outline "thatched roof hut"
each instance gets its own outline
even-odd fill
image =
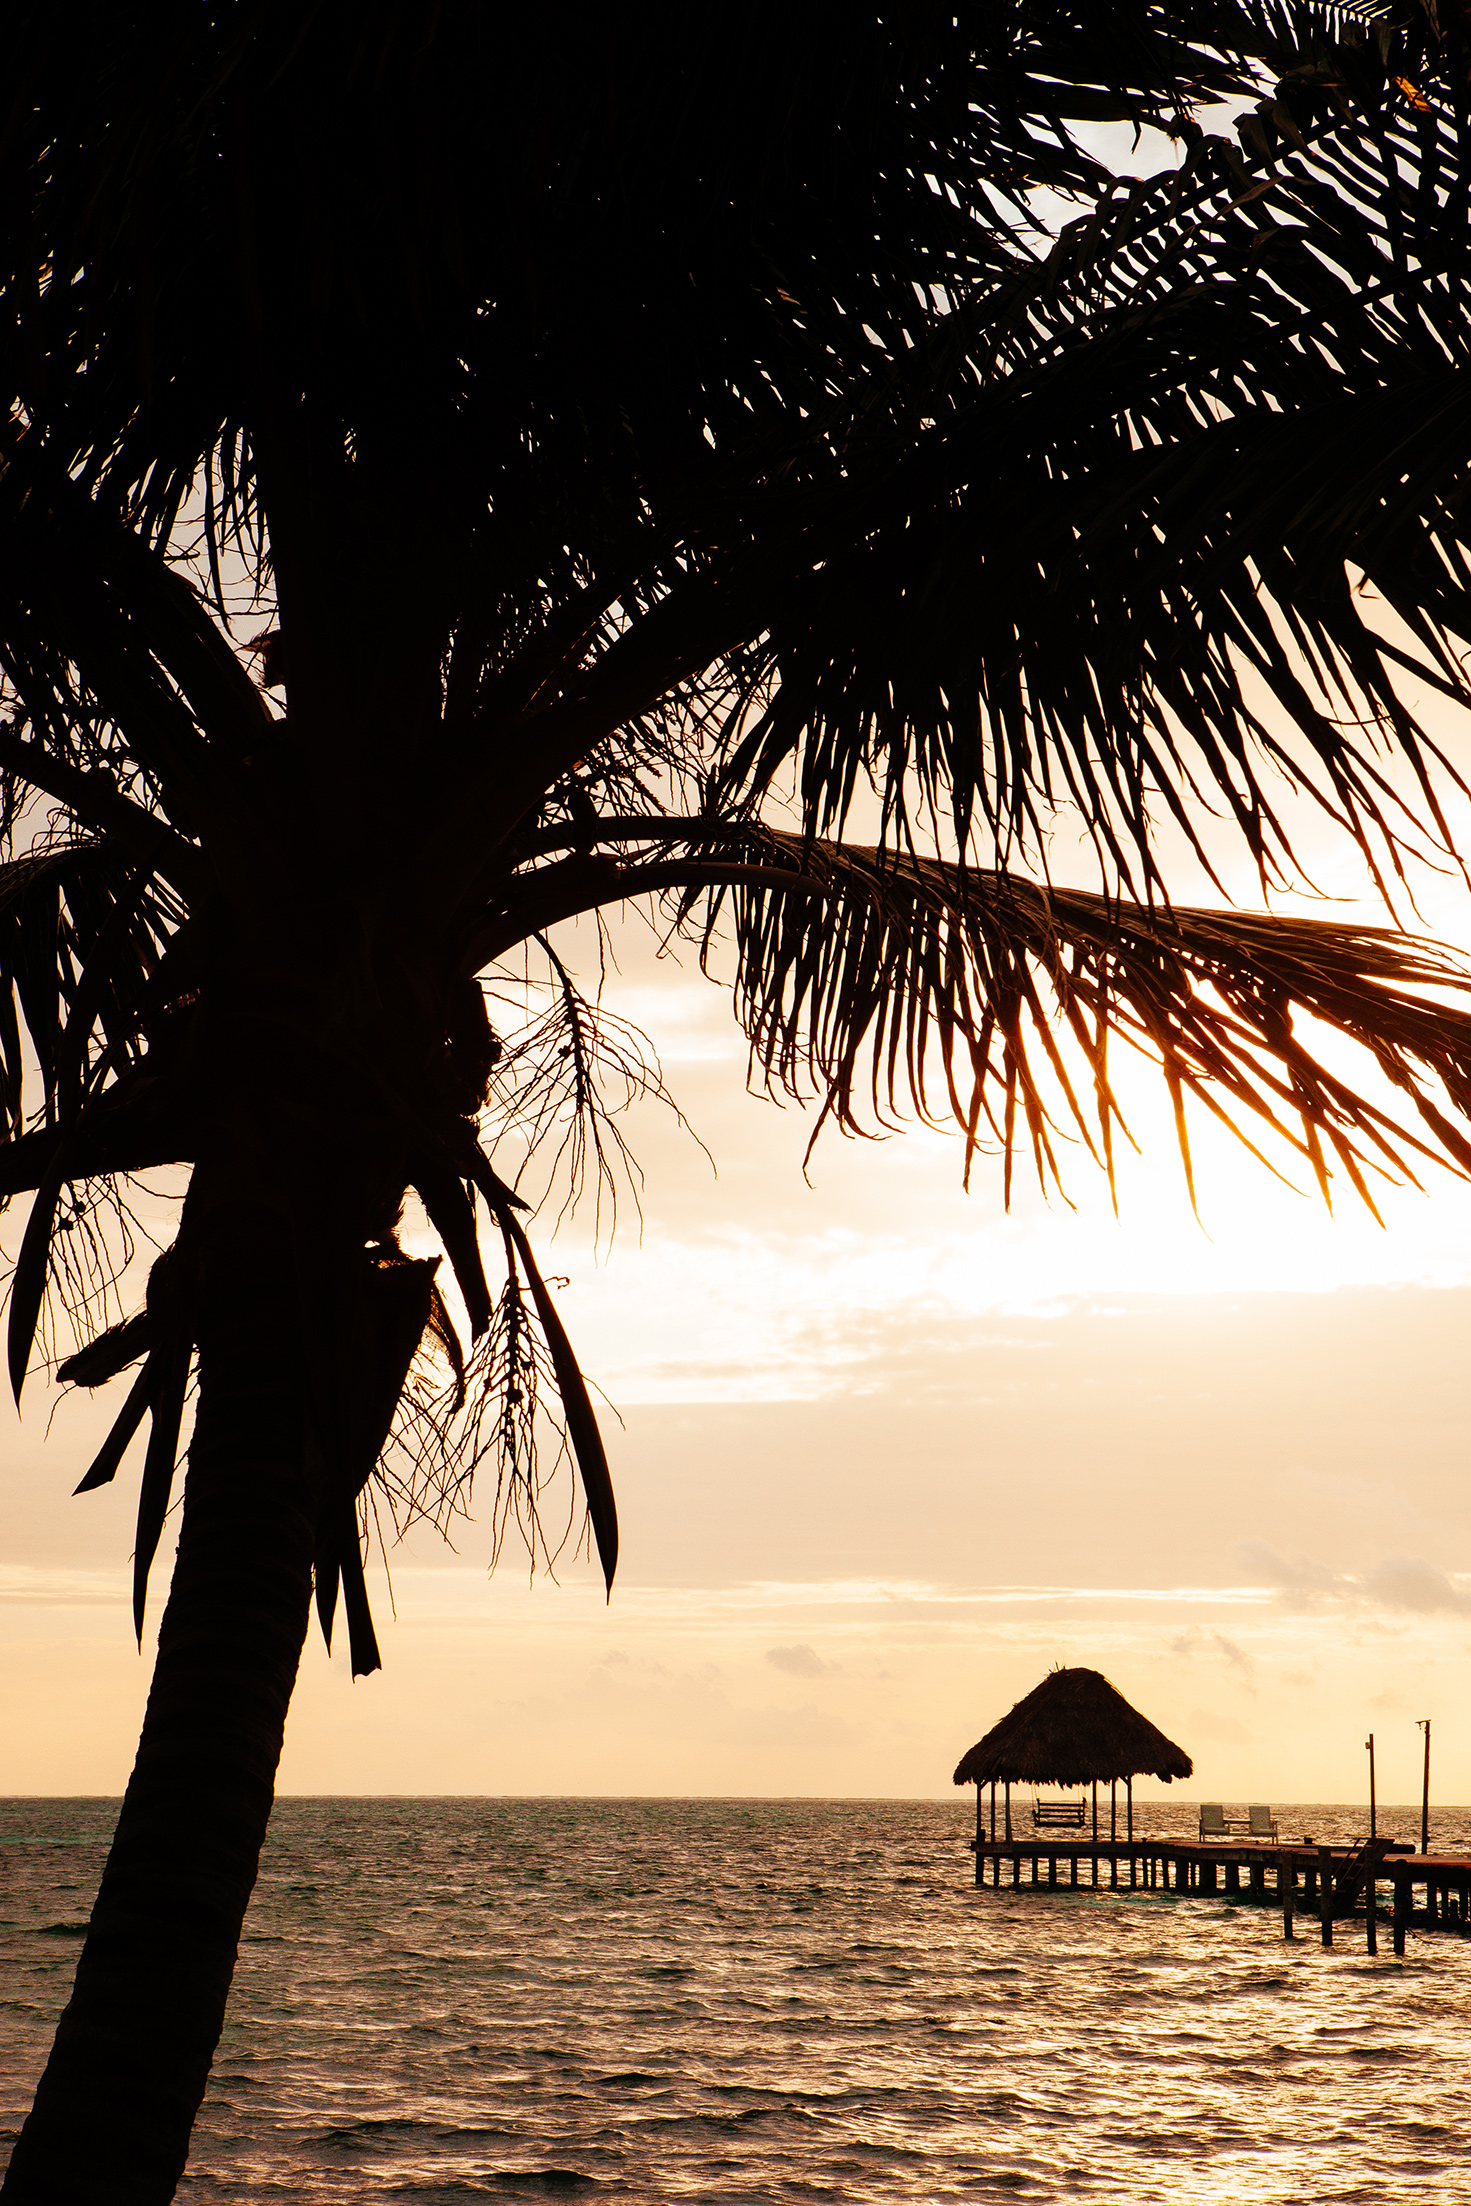
[[[1086,1667],[1055,1669],[963,1757],[954,1774],[955,1785],[1026,1783],[1071,1786],[1128,1779],[1149,1772],[1167,1782],[1192,1775],[1193,1762],[1181,1749],[1134,1709],[1100,1673]]]

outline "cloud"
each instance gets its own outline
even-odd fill
[[[122,1606],[126,1600],[126,1585],[118,1568],[104,1570],[17,1564],[0,1567],[0,1602],[54,1606]]]
[[[1321,1564],[1301,1554],[1288,1559],[1263,1542],[1253,1540],[1240,1543],[1237,1552],[1242,1565],[1264,1583],[1284,1592],[1303,1594],[1330,1594],[1345,1587],[1347,1581]]]
[[[1288,1607],[1316,1610],[1329,1606],[1370,1607],[1395,1613],[1471,1615],[1471,1589],[1418,1556],[1388,1556],[1356,1573],[1337,1573],[1306,1556],[1284,1557],[1264,1543],[1244,1542],[1238,1551],[1242,1564],[1275,1589]]]
[[[810,1679],[821,1677],[830,1673],[832,1666],[819,1657],[813,1647],[806,1643],[774,1647],[767,1650],[764,1659],[768,1664],[789,1675]]]
[[[1471,1594],[1459,1589],[1450,1577],[1419,1558],[1388,1557],[1368,1571],[1360,1581],[1365,1594],[1378,1605],[1394,1610],[1427,1613],[1443,1611],[1471,1615]]]
[[[1253,1680],[1256,1665],[1250,1654],[1236,1642],[1217,1631],[1206,1634],[1193,1625],[1169,1639],[1166,1652],[1179,1659],[1190,1659],[1198,1655],[1213,1655],[1224,1661],[1244,1680]]]

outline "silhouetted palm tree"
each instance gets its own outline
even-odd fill
[[[67,1226],[116,1175],[176,1161],[193,1167],[174,1245],[151,1269],[146,1308],[61,1367],[88,1386],[140,1366],[91,1486],[150,1417],[137,1537],[137,1615],[168,1502],[191,1369],[199,1382],[179,1544],[142,1741],[68,2010],[4,2189],[20,2200],[162,2200],[172,2195],[219,2032],[313,1590],[328,1631],[341,1586],[356,1672],[377,1665],[361,1567],[360,1505],[425,1330],[459,1355],[430,1265],[403,1257],[395,1235],[415,1188],[453,1266],[511,1474],[526,1461],[523,1381],[554,1377],[610,1582],[617,1520],[592,1410],[483,1127],[595,1107],[597,1025],[568,984],[537,1047],[501,1066],[480,982],[574,914],[650,897],[698,939],[727,929],[757,1072],[854,1126],[864,1106],[953,1112],[967,1140],[1052,1161],[1048,1102],[1111,1163],[1110,1034],[1156,1058],[1175,1100],[1277,1125],[1327,1185],[1443,1153],[1464,1167],[1471,1035],[1459,967],[1395,931],[1169,905],[1155,821],[1209,865],[1203,820],[1243,837],[1266,888],[1298,879],[1278,794],[1317,804],[1392,889],[1405,851],[1449,848],[1436,790],[1455,781],[1400,699],[1403,680],[1466,701],[1451,637],[1471,634],[1457,518],[1467,460],[1467,75],[1462,7],[841,0],[505,9],[429,4],[52,0],[12,13],[4,40],[0,638],[11,716],[0,750],[10,862],[0,879],[1,1192],[36,1191],[12,1286],[9,1355],[18,1390]],[[1292,1022],[1302,1012],[1361,1042],[1407,1102],[1413,1133],[1317,1059]],[[1117,180],[1084,141],[1119,119],[1171,134],[1184,160],[1155,181]],[[1059,807],[1091,836],[1100,870],[1087,891],[1048,883],[1045,835]],[[252,579],[276,610],[258,660],[225,616]],[[488,1221],[505,1266],[493,1295],[476,1239]],[[1199,109],[1239,107],[1235,138],[1203,133]],[[1053,248],[1032,219],[1074,214]]]

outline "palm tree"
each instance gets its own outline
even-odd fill
[[[966,1145],[1053,1166],[1059,1126],[1112,1165],[1111,1036],[1138,1045],[1185,1101],[1292,1142],[1327,1193],[1439,1157],[1470,1168],[1471,1024],[1455,959],[1396,930],[1273,915],[1265,892],[1300,884],[1284,797],[1318,806],[1395,897],[1409,856],[1453,857],[1439,793],[1461,784],[1405,704],[1406,684],[1468,700],[1452,639],[1470,634],[1457,515],[1468,462],[1467,68],[1462,9],[1016,0],[637,8],[161,1],[140,14],[55,0],[9,26],[0,201],[9,413],[0,460],[0,658],[6,678],[0,913],[1,1194],[33,1193],[11,1289],[9,1355],[17,1394],[78,1226],[130,1171],[190,1166],[178,1229],[134,1316],[82,1336],[60,1375],[91,1387],[138,1367],[85,1489],[111,1479],[147,1416],[134,1586],[139,1627],[193,1373],[198,1391],[179,1542],[141,1744],[67,2011],[4,2188],[17,2201],[170,2198],[217,2041],[312,1596],[330,1636],[340,1589],[355,1673],[378,1665],[362,1572],[361,1502],[425,1340],[461,1359],[433,1266],[399,1249],[405,1195],[423,1199],[477,1343],[467,1383],[512,1479],[526,1473],[528,1387],[554,1381],[610,1585],[617,1517],[591,1405],[486,1127],[568,1123],[597,1139],[598,1023],[555,958],[561,920],[646,897],[704,948],[730,941],[755,1070],[850,1129],[908,1106],[958,1121]],[[1245,840],[1264,890],[1260,911],[1171,905],[1159,821],[1206,866],[1227,831]],[[480,979],[535,954],[556,988],[537,1041],[503,1052]],[[1184,158],[1152,181],[1118,180],[1085,141],[1117,121],[1170,134]],[[1046,835],[1060,813],[1082,824],[1099,860],[1091,888],[1050,880]],[[1364,1046],[1376,1079],[1357,1088],[1293,1024],[1304,1016]],[[1234,143],[1199,120],[1223,100],[1242,109]],[[1051,243],[1036,210],[1071,203],[1077,214]],[[272,610],[235,632],[242,589]]]

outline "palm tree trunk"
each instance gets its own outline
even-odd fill
[[[199,1396],[179,1545],[141,1741],[67,2009],[2,2190],[7,2206],[155,2206],[173,2197],[222,2025],[240,1934],[271,1809],[275,1774],[308,1616],[315,1502],[306,1449],[305,1382],[294,1282],[260,1211],[215,1218],[198,1322]]]

